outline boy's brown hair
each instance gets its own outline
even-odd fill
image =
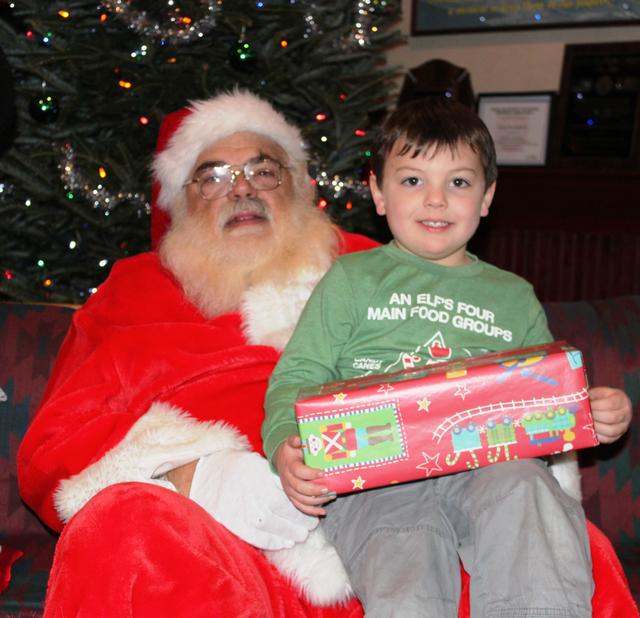
[[[479,157],[483,167],[486,187],[490,186],[497,178],[497,166],[494,142],[485,124],[474,111],[457,102],[443,98],[430,98],[410,102],[393,111],[384,122],[374,142],[374,152],[371,162],[371,167],[380,187],[383,183],[383,170],[385,161],[397,143],[404,143],[399,153],[403,155],[411,151],[411,157],[416,157],[429,147],[434,146],[438,149],[446,147],[454,151],[459,144],[468,145]]]

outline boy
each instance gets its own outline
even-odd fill
[[[354,590],[363,603],[367,616],[456,618],[460,591],[459,558],[471,577],[471,615],[479,617],[591,617],[592,579],[589,547],[582,507],[562,490],[541,459],[508,462],[476,470],[342,496],[324,508],[333,497],[321,484],[322,473],[304,465],[293,412],[298,388],[362,375],[552,341],[543,310],[527,281],[480,261],[465,248],[490,206],[495,191],[497,172],[494,145],[485,125],[470,109],[445,100],[413,102],[395,111],[383,125],[372,164],[371,190],[378,214],[386,216],[394,239],[389,245],[340,258],[315,289],[271,379],[265,403],[266,419],[262,430],[266,454],[280,474],[285,491],[295,505],[306,514],[327,515],[322,526],[344,562]]]

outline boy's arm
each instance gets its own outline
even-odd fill
[[[552,342],[554,339],[549,329],[546,314],[542,306],[531,289],[531,295],[528,314],[528,327],[522,347],[537,345]]]
[[[283,488],[295,506],[308,515],[325,515],[321,505],[329,500],[327,488],[321,484],[322,472],[304,464],[302,447],[295,418],[295,403],[300,387],[322,384],[338,377],[337,365],[343,345],[349,338],[356,323],[353,309],[349,303],[353,296],[341,266],[337,263],[327,274],[313,292],[302,314],[297,326],[272,375],[265,399],[265,420],[261,429],[265,454],[281,477]]]
[[[351,335],[356,322],[352,305],[353,293],[339,261],[332,268],[316,287],[302,313],[296,328],[271,377],[265,399],[265,420],[262,427],[262,436],[265,454],[272,464],[275,451],[290,435],[298,433],[294,410],[299,388],[326,383],[338,377],[337,366],[342,348]]]

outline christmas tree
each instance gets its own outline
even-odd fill
[[[111,0],[98,1],[0,0],[0,57],[3,51],[11,71],[0,70],[4,132],[0,147],[0,297],[21,300],[82,303],[104,279],[114,261],[149,248],[150,182],[149,166],[162,117],[188,103],[237,86],[248,88],[271,102],[302,129],[310,153],[312,177],[318,186],[319,202],[342,227],[377,237],[382,233],[369,200],[366,179],[373,127],[393,102],[393,69],[385,65],[385,51],[401,38],[393,28],[399,17],[399,0],[168,0],[164,2]],[[7,101],[14,93],[16,122],[12,123]]]

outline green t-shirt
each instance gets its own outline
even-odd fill
[[[460,267],[442,266],[401,250],[393,242],[385,246],[340,257],[314,290],[271,378],[265,401],[266,417],[262,429],[265,453],[270,460],[278,445],[297,430],[294,413],[295,399],[300,388],[370,374],[379,374],[454,359],[549,342],[552,338],[547,326],[546,316],[529,283],[517,276],[471,257],[473,262]]]

